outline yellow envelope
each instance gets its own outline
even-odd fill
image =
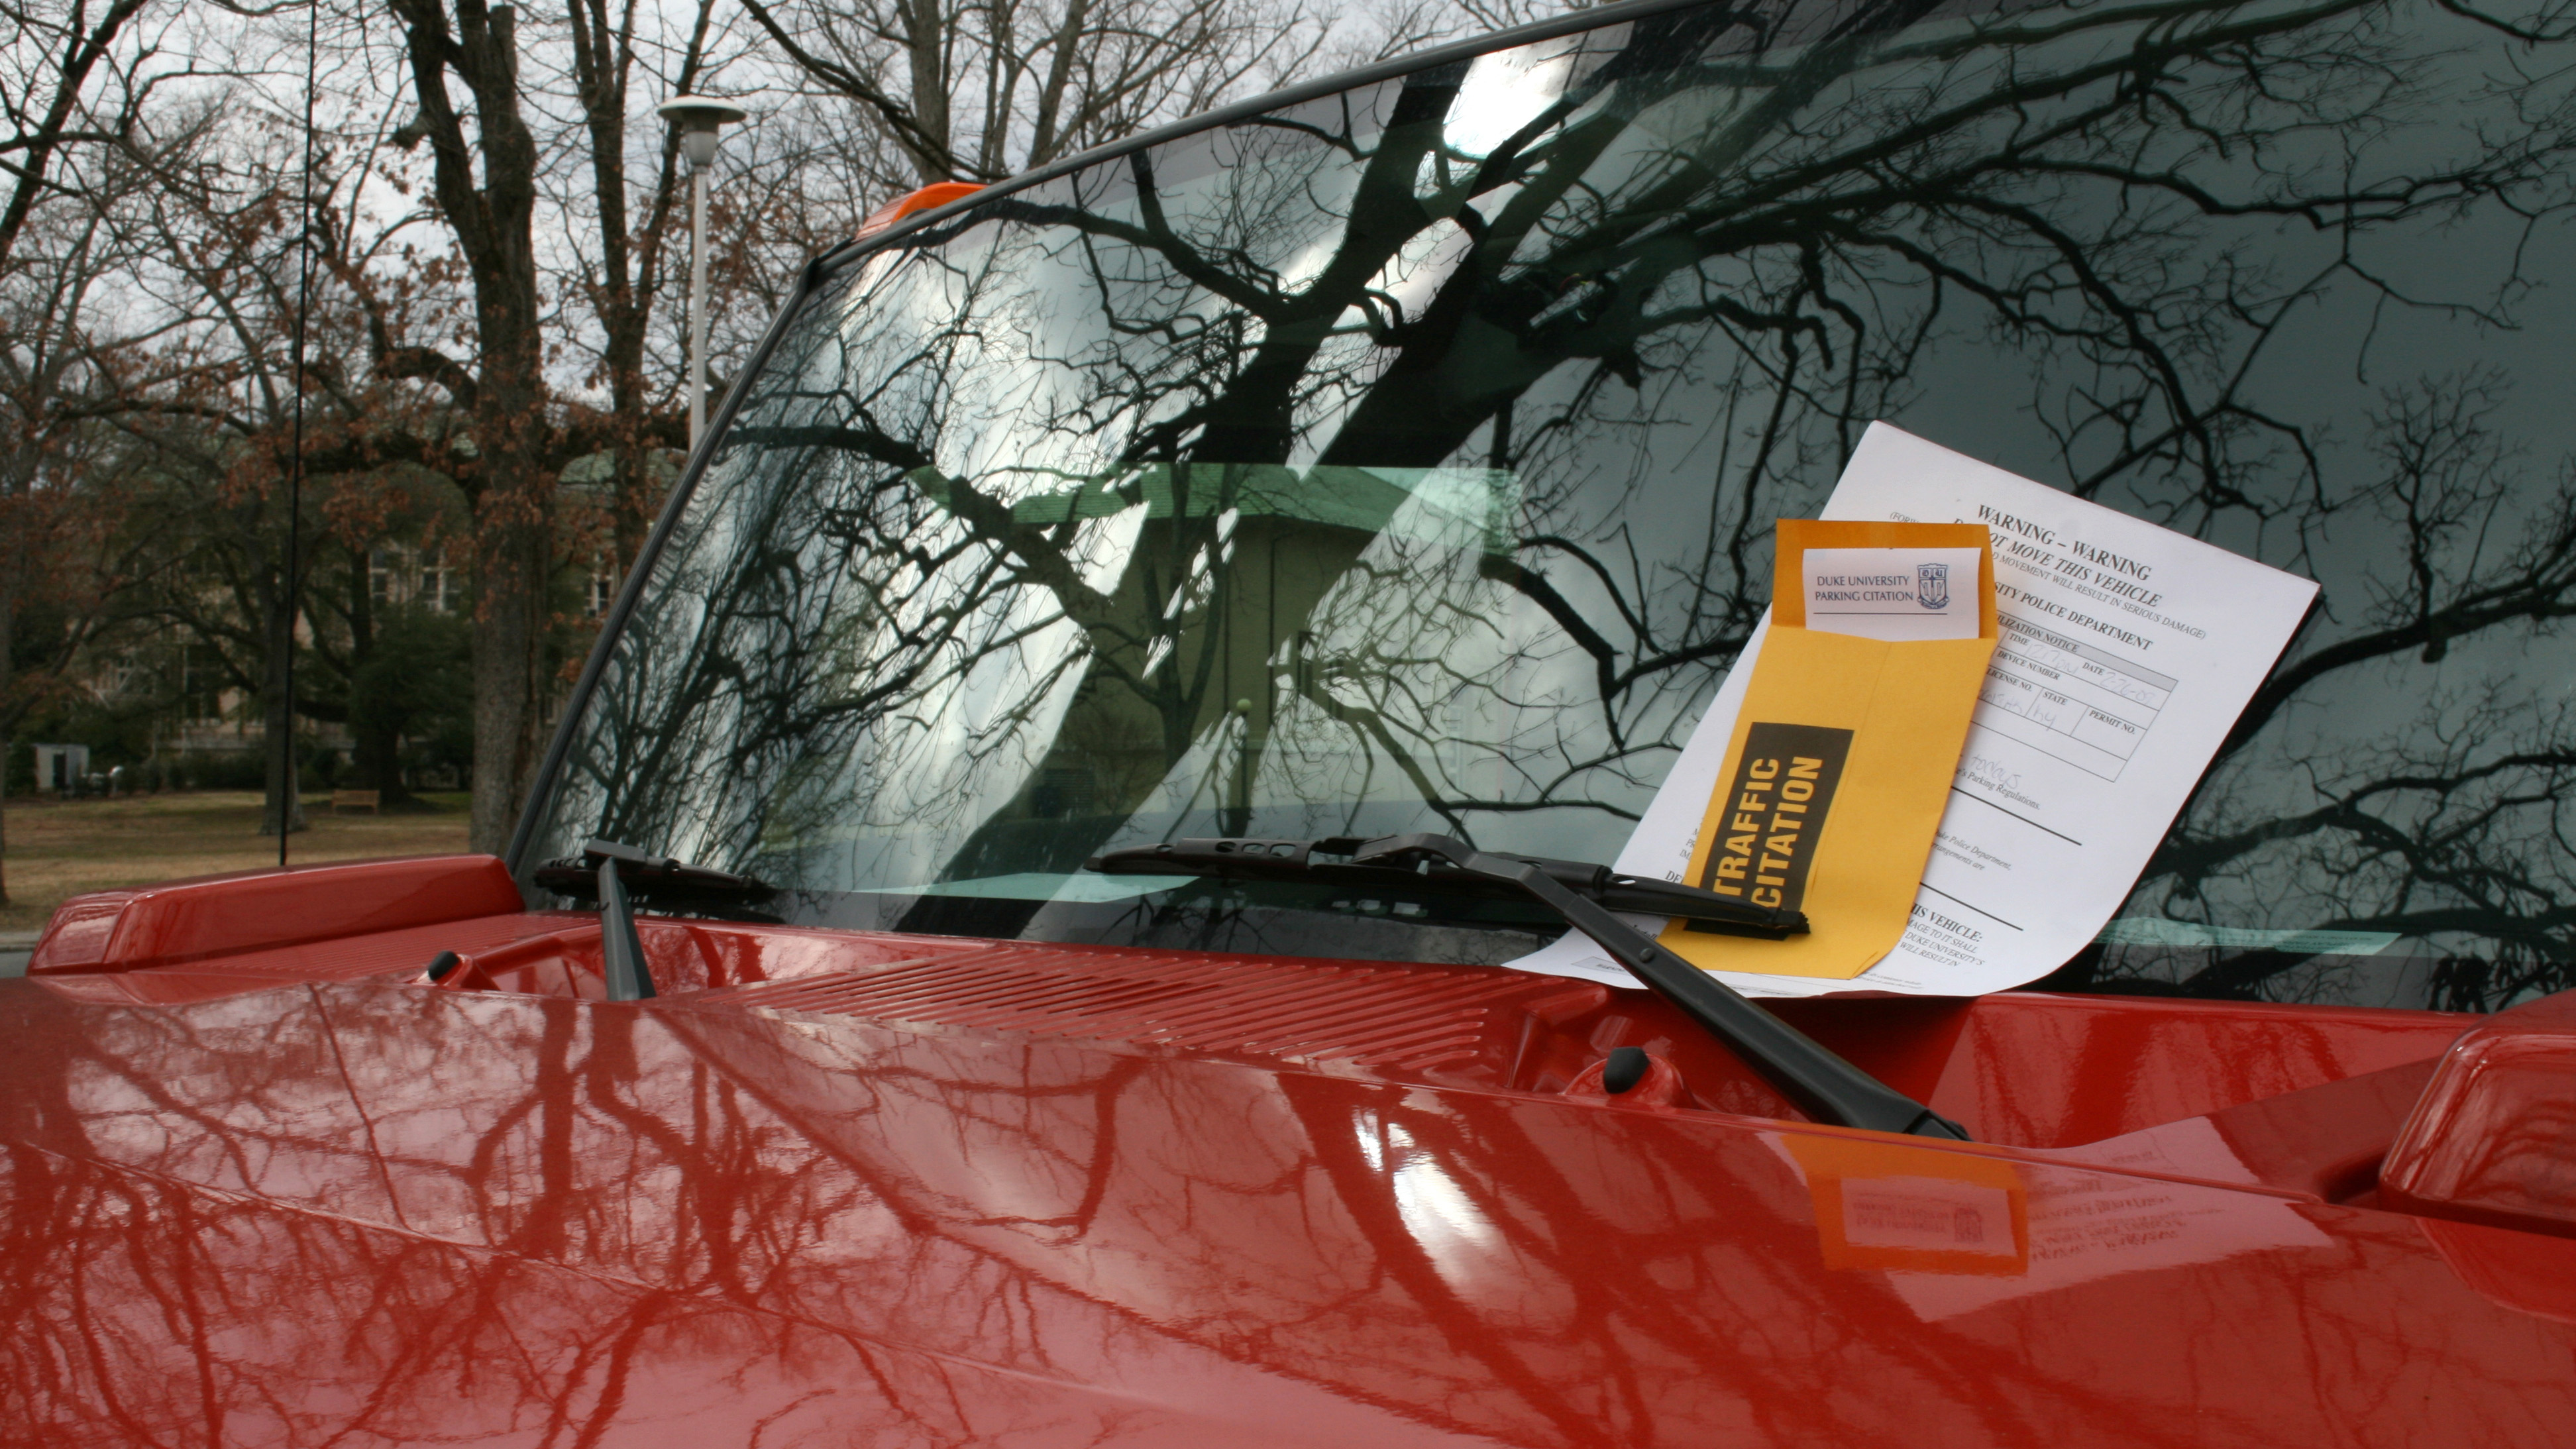
[[[1991,545],[1985,525],[1779,521],[1772,617],[1684,880],[1761,905],[1802,909],[1811,933],[1776,942],[1715,933],[1675,919],[1661,943],[1703,969],[1848,979],[1876,964],[1904,933],[1997,637]],[[1810,548],[1980,548],[1978,579],[1979,638],[1888,642],[1806,628],[1803,555]]]

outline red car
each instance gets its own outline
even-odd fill
[[[6,1444],[2563,1445],[2576,1435],[2576,777],[2571,360],[2576,36],[2558,10],[2435,3],[1980,5],[1633,0],[1263,98],[916,213],[815,263],[708,434],[568,703],[509,854],[318,866],[88,896],[64,906],[4,1003]],[[1659,909],[1656,887],[1605,871],[1768,599],[1771,521],[1810,514],[1875,417],[2322,583],[2320,606],[2228,738],[2103,938],[2030,989],[1967,999],[1838,996],[1754,1006],[1608,916]],[[1575,922],[1651,990],[1506,970]]]

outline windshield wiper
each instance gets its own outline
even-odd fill
[[[1335,837],[1311,841],[1229,838],[1187,839],[1108,852],[1085,863],[1085,869],[1112,874],[1181,874],[1246,879],[1295,880],[1321,884],[1518,897],[1527,894],[1516,882],[1456,866],[1445,858],[1410,860],[1400,865],[1359,858],[1382,842],[1355,837]],[[1762,907],[1686,885],[1621,874],[1601,865],[1536,857],[1497,854],[1489,857],[1535,868],[1560,885],[1610,910],[1686,918],[1703,930],[1775,939],[1808,932],[1803,912]]]
[[[1613,909],[1684,915],[1771,935],[1806,930],[1804,916],[1780,912],[1770,925],[1701,916],[1709,902],[1694,900],[1681,909],[1659,904],[1625,905],[1626,900],[1671,899],[1669,892],[1705,895],[1683,887],[1619,876],[1601,867],[1485,853],[1446,835],[1409,834],[1369,840],[1334,838],[1309,842],[1248,839],[1194,839],[1109,852],[1086,862],[1086,869],[1116,874],[1169,874],[1420,886],[1470,880],[1509,887],[1551,908],[1674,1006],[1719,1038],[1801,1110],[1820,1123],[1954,1140],[1969,1140],[1965,1130],[1880,1081],[1619,919]],[[1347,857],[1347,864],[1314,860],[1317,854]]]
[[[763,899],[777,894],[776,888],[756,878],[694,865],[618,842],[594,838],[584,844],[583,856],[546,862],[531,873],[534,884],[557,894],[581,900],[603,900],[600,872],[606,863],[615,862],[622,885],[641,896],[671,895],[739,899]]]
[[[652,999],[657,993],[628,901],[629,888],[642,895],[671,895],[700,898],[764,899],[777,893],[775,888],[754,878],[697,866],[617,842],[594,838],[586,843],[582,857],[548,862],[531,873],[538,886],[570,898],[597,901],[601,912],[602,965],[609,1001]]]

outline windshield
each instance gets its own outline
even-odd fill
[[[2430,3],[1981,6],[1773,3],[1660,11],[1417,70],[1100,160],[857,256],[809,298],[748,382],[538,796],[530,864],[601,835],[782,884],[789,919],[910,930],[1421,960],[1502,961],[1556,933],[1532,908],[1265,883],[1083,874],[1088,855],[1180,836],[1450,833],[1491,851],[1612,859],[1767,602],[1773,519],[1814,514],[1872,418],[2323,582],[2323,604],[2243,720],[2104,939],[2049,982],[2053,987],[2482,1009],[2570,983],[2576,893],[2559,792],[2576,781],[2570,647],[2553,625],[2576,608],[2570,298],[2543,285],[2576,262],[2564,218],[2576,125],[2559,11]]]

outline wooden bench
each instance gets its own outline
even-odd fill
[[[336,815],[346,810],[362,808],[372,813],[380,814],[380,790],[334,790],[331,799],[332,812]]]

